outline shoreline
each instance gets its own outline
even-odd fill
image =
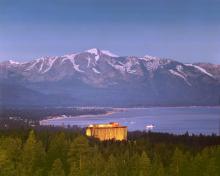
[[[54,120],[62,120],[66,119],[81,118],[86,118],[103,116],[107,116],[120,112],[127,111],[129,109],[142,109],[159,108],[175,108],[173,109],[180,108],[220,108],[220,106],[181,106],[169,107],[165,107],[158,106],[156,107],[134,107],[122,108],[104,107],[91,107],[95,109],[106,108],[110,108],[113,110],[110,110],[104,113],[100,114],[88,114],[72,116],[73,115],[68,115],[50,116],[45,119],[40,120],[39,123],[41,125],[48,125],[47,123]],[[76,107],[79,108],[83,108],[87,109],[84,107]],[[87,108],[89,108],[88,106]]]
[[[117,108],[116,108],[111,111],[107,111],[106,113],[98,114],[93,114],[81,115],[73,116],[69,115],[71,116],[62,115],[53,117],[49,116],[50,117],[52,118],[50,118],[44,119],[39,121],[39,124],[42,125],[47,125],[43,123],[47,123],[48,121],[57,120],[69,119],[69,118],[73,119],[71,118],[78,118],[91,117],[104,116],[108,116],[118,112],[121,112],[121,109],[120,111],[118,110],[116,111]]]
[[[140,109],[155,108],[220,108],[220,106],[151,106],[147,107],[135,107],[121,108],[124,109]]]
[[[116,107],[112,106],[32,106],[34,107],[24,106],[26,107],[20,106],[15,107],[13,106],[4,106],[1,108],[6,109],[64,109],[70,109],[74,108],[79,109],[103,109],[108,108],[117,109],[121,109],[138,108],[177,108],[198,107],[220,107],[220,103],[219,105],[180,105],[174,106],[176,105],[171,106],[167,105],[167,106],[160,105],[138,106],[120,106]]]
[[[123,108],[119,107],[115,108],[111,107],[88,107],[91,108],[97,109],[104,108],[112,108],[112,110],[105,113],[99,114],[92,114],[78,115],[74,116],[68,115],[70,116],[65,115],[55,116],[54,117],[50,116],[45,119],[39,120],[40,126],[43,121],[43,123],[45,122],[53,120],[61,120],[71,118],[77,118],[92,117],[103,116],[107,116],[120,112],[125,111],[129,109],[142,109],[159,108],[191,108],[203,108],[201,107],[208,108],[220,108],[220,106],[173,106],[175,107],[169,106],[168,107],[162,106],[154,106],[150,107],[131,107]],[[78,108],[87,109],[84,107],[76,107]]]

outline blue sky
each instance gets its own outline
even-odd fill
[[[11,59],[22,61],[47,55],[54,56],[77,52],[96,47],[102,49],[107,49],[118,55],[133,55],[142,56],[146,54],[156,56],[176,59],[182,62],[205,62],[220,63],[220,0],[18,0],[0,0],[0,61]]]

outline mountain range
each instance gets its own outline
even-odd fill
[[[0,105],[4,106],[124,106],[128,107],[145,106],[181,106],[204,105],[220,105],[220,65],[205,63],[186,64],[171,59],[154,57],[147,55],[143,57],[129,56],[118,56],[108,51],[94,48],[82,52],[62,56],[50,57],[49,56],[25,62],[18,62],[10,60],[6,61],[0,63]]]

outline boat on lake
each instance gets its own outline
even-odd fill
[[[147,125],[146,126],[146,130],[151,130],[156,127],[154,126],[156,125],[151,124]]]

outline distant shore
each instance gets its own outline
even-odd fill
[[[75,115],[67,115],[69,116],[65,115],[55,116],[50,116],[45,119],[39,121],[40,125],[47,125],[47,122],[54,120],[60,120],[72,118],[78,118],[91,117],[104,116],[108,116],[118,112],[125,111],[123,110],[127,108],[113,108],[112,110],[106,111],[105,113],[95,114],[91,114],[79,115],[73,116]]]
[[[201,107],[208,108],[220,108],[220,106],[151,106],[147,107],[132,107],[122,108],[104,107],[76,107],[80,109],[82,108],[82,109],[86,108],[85,109],[91,108],[96,109],[105,109],[111,108],[111,110],[107,110],[106,112],[97,114],[93,114],[75,115],[63,115],[53,116],[49,116],[45,119],[43,119],[39,121],[40,125],[46,125],[47,123],[48,122],[54,120],[60,120],[72,118],[83,118],[103,116],[108,116],[114,114],[118,112],[125,111],[128,109],[140,109],[157,108],[203,108]]]

